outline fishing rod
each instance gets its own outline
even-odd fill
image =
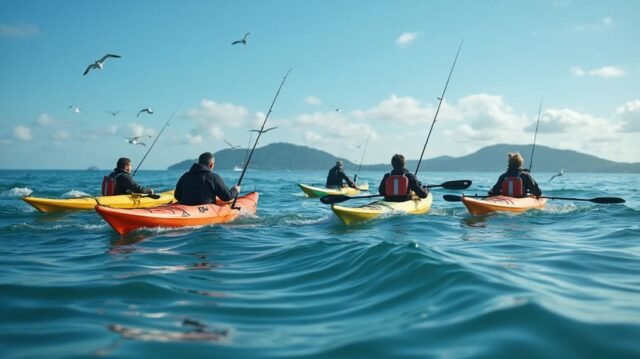
[[[155,144],[160,137],[164,131],[166,127],[168,127],[169,124],[171,120],[177,112],[180,107],[180,105],[179,105],[172,114],[162,128],[158,135],[154,140],[152,144],[134,171],[131,177],[135,176],[138,170],[146,158],[147,156],[153,148]]]
[[[290,68],[285,75],[276,93],[259,131],[257,137],[251,150],[244,164],[243,169],[236,185],[239,187],[248,167],[250,161],[260,138],[264,130],[265,125],[272,111],[273,107],[284,84],[291,70]],[[240,209],[235,206],[238,196],[238,193],[237,193],[230,207],[234,209]]]
[[[533,171],[532,170],[533,161],[537,135],[541,116],[541,110],[543,101],[541,97],[536,127],[535,131],[533,144],[531,153],[530,160],[529,172]]]
[[[363,163],[364,155],[365,155],[368,144],[370,138],[371,132],[369,131],[367,139],[366,139],[364,148],[362,154],[359,166],[356,174],[354,177],[354,183],[356,183]]]
[[[434,118],[429,131],[428,136],[422,150],[422,152],[415,171],[413,175],[417,175],[423,156],[433,129],[439,112],[451,77],[457,61],[458,56],[462,47],[463,41],[461,41],[458,49],[452,66],[447,80],[441,96],[438,98],[439,102],[437,109],[435,113]]]

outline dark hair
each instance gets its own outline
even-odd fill
[[[392,157],[391,162],[393,168],[399,170],[404,169],[405,165],[405,157],[401,154],[396,154]]]
[[[214,156],[209,152],[205,152],[200,155],[198,161],[199,164],[208,165],[214,160]]]
[[[122,169],[124,169],[125,166],[131,163],[131,161],[129,158],[121,157],[123,158],[119,158],[117,162],[117,168]]]

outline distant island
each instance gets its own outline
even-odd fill
[[[91,166],[90,166],[86,169],[89,171],[97,171],[100,169],[97,166],[93,165]]]
[[[354,172],[357,168],[357,164],[326,152],[308,147],[285,143],[274,143],[256,149],[251,160],[250,169],[261,170],[327,170],[333,166],[337,160],[342,160],[348,172]],[[534,171],[545,172],[557,172],[561,167],[571,172],[633,173],[640,173],[640,163],[621,163],[607,160],[575,151],[555,149],[537,144],[535,153],[534,166]],[[527,168],[532,145],[520,145],[498,144],[485,147],[471,154],[460,157],[443,156],[425,160],[421,163],[421,170],[432,171],[479,171],[498,172],[504,170],[506,166],[506,154],[516,150],[525,156]],[[230,170],[237,166],[241,166],[246,154],[246,149],[225,149],[214,153],[217,169]],[[169,170],[188,170],[197,159],[189,159],[169,166]],[[362,165],[363,170],[386,171],[391,167],[387,163],[371,165]],[[407,160],[407,168],[413,170],[417,164],[417,160]]]

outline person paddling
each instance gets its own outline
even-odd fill
[[[150,188],[146,188],[136,182],[131,175],[131,159],[123,157],[118,159],[116,167],[110,175],[103,177],[102,190],[102,195],[105,196],[129,194],[135,193],[154,194],[153,190]]]
[[[524,165],[524,158],[517,152],[508,153],[508,168],[506,172],[501,175],[496,183],[488,193],[489,196],[495,196],[500,195],[512,197],[523,197],[529,194],[536,196],[541,196],[542,192],[536,182],[530,174],[521,167]]]
[[[396,154],[392,157],[391,162],[393,169],[391,172],[385,174],[379,186],[379,193],[383,196],[385,201],[394,202],[401,202],[413,199],[412,198],[412,192],[420,198],[426,198],[429,193],[427,187],[422,185],[415,175],[409,172],[405,167],[405,157],[401,154]]]
[[[230,201],[239,194],[241,187],[236,185],[229,190],[222,179],[219,175],[212,172],[215,161],[214,156],[209,152],[205,152],[199,156],[198,163],[194,163],[188,172],[182,175],[176,185],[174,196],[180,204],[191,205],[212,204],[216,202],[216,196],[221,198],[224,201]]]
[[[326,188],[341,188],[344,186],[343,179],[349,187],[353,188],[357,188],[355,184],[345,173],[343,167],[343,162],[339,160],[335,163],[337,164],[329,170],[326,181]]]

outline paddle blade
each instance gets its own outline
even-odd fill
[[[459,202],[463,199],[462,198],[461,196],[446,194],[448,195],[443,195],[443,199],[446,201],[453,202]]]
[[[320,198],[320,201],[325,204],[331,204],[340,203],[345,201],[351,199],[351,197],[344,195],[327,195]]]
[[[159,199],[161,196],[158,194],[149,194],[148,197],[154,199]]]
[[[442,187],[446,189],[453,190],[461,190],[469,188],[471,186],[472,182],[471,180],[456,180],[454,181],[449,181],[442,183]]]
[[[623,203],[627,202],[624,199],[616,197],[600,197],[596,198],[593,198],[589,200],[592,202],[602,204],[614,204]]]

